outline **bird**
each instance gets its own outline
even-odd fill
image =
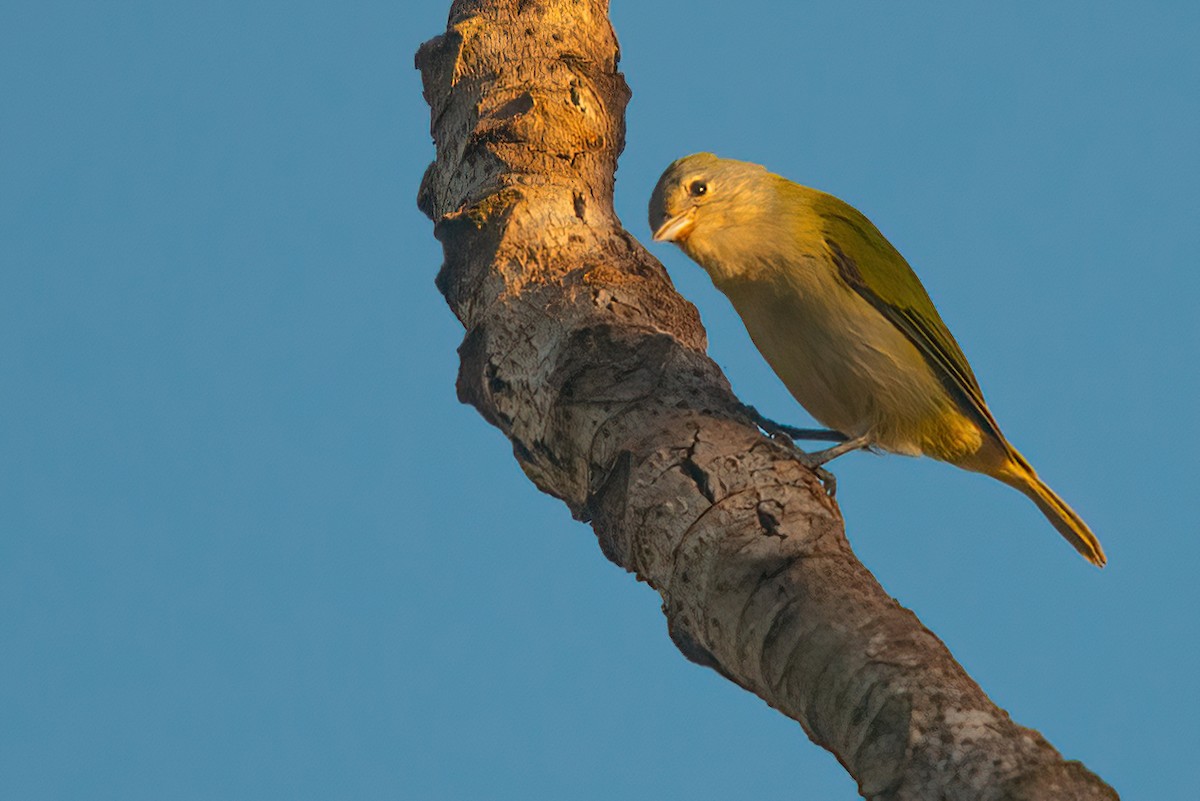
[[[913,456],[922,455],[993,477],[1026,495],[1065,539],[1085,558],[1100,568],[1107,562],[1100,542],[1080,516],[1048,486],[1001,432],[967,359],[908,262],[865,215],[835,196],[793,182],[757,164],[698,153],[673,161],[658,181],[648,205],[653,241],[673,243],[706,271],[740,316],[752,341],[792,395],[819,422],[846,440],[814,455],[807,463],[815,468],[844,453],[863,448]]]

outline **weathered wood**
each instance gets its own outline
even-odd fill
[[[423,179],[418,199],[446,253],[437,284],[467,331],[460,353],[459,396],[510,437],[518,463],[538,488],[563,500],[577,518],[591,522],[606,556],[660,592],[672,637],[687,658],[715,669],[801,724],[812,740],[833,752],[858,783],[864,797],[875,799],[1112,799],[1116,794],[1078,762],[1066,762],[1037,732],[1018,726],[988,699],[934,635],[884,591],[849,549],[838,507],[788,449],[761,435],[733,396],[719,368],[705,354],[705,334],[695,309],[676,293],[661,265],[622,228],[611,206],[616,160],[623,146],[627,85],[617,69],[617,47],[603,0],[471,0],[454,3],[447,32],[424,44],[417,53],[438,154]]]

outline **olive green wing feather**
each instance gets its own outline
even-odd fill
[[[1002,443],[1007,443],[985,403],[981,389],[960,347],[941,318],[917,276],[902,256],[866,217],[849,205],[829,195],[821,195],[814,204],[820,219],[825,246],[842,280],[872,305],[905,335],[920,352],[961,410]]]

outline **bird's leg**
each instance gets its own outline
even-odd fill
[[[868,435],[864,435],[845,440],[838,444],[826,449],[812,453],[797,450],[797,460],[813,471],[822,484],[828,496],[832,498],[836,496],[837,486],[837,481],[835,476],[822,465],[852,450],[869,447],[870,439]]]
[[[836,445],[823,450],[811,453],[806,453],[803,460],[808,467],[816,469],[832,460],[851,451],[868,447],[872,440],[868,433],[854,438],[845,440]]]
[[[755,423],[758,427],[772,436],[783,435],[792,440],[845,442],[848,438],[846,434],[828,429],[819,429],[801,428],[775,422],[759,413],[755,407],[747,404],[742,404],[742,409]]]

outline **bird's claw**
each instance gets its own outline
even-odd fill
[[[837,489],[837,480],[835,475],[822,466],[822,462],[805,458],[809,454],[805,454],[798,460],[811,470],[822,484],[827,496],[832,499],[836,497]]]
[[[813,472],[821,482],[830,499],[836,496],[837,481],[835,476],[823,467],[825,463],[848,451],[863,447],[869,447],[867,437],[850,438],[840,432],[824,429],[803,429],[777,423],[761,415],[753,406],[742,404],[742,410],[774,441],[779,443],[792,452],[798,461]],[[837,445],[810,454],[795,444],[795,439],[834,441]]]
[[[836,496],[837,480],[835,476],[822,465],[826,462],[824,450],[811,454],[798,447],[791,438],[782,432],[776,431],[769,434],[770,438],[782,445],[791,452],[796,460],[814,473],[823,486],[830,499]]]

